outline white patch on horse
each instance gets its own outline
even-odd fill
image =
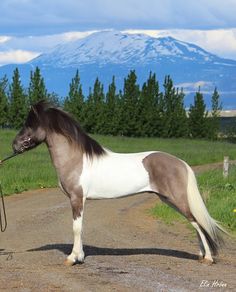
[[[80,180],[80,185],[82,186],[84,195],[88,198],[94,199],[111,198],[115,198],[125,196],[139,192],[152,191],[149,180],[149,175],[142,162],[144,158],[154,152],[148,152],[129,154],[121,154],[112,152],[106,150],[106,155],[98,158],[94,157],[92,161],[84,155],[83,158],[83,168]]]
[[[205,254],[204,259],[208,260],[209,262],[213,262],[213,259],[212,258],[210,249],[205,236],[198,224],[195,222],[191,222],[192,226],[196,229],[202,241],[203,246],[205,251]],[[200,256],[202,255],[202,251],[200,249]]]
[[[82,228],[83,212],[81,212],[81,216],[73,220],[73,224],[74,240],[73,250],[72,250],[71,254],[67,257],[67,261],[74,263],[77,261],[79,262],[83,262],[84,260],[84,256],[82,240]]]

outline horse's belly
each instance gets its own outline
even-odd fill
[[[92,198],[96,199],[103,198],[113,198],[125,196],[139,192],[146,191],[150,190],[149,183],[149,176],[146,170],[143,165],[141,158],[135,160],[133,156],[130,160],[129,158],[120,156],[122,157],[109,158],[105,158],[91,167],[84,168],[81,178],[81,184],[87,198]]]

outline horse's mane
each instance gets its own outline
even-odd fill
[[[81,147],[83,152],[91,158],[94,156],[100,156],[105,154],[105,151],[102,146],[88,135],[87,135],[78,122],[74,119],[66,112],[61,109],[56,107],[49,103],[44,101],[40,101],[39,103],[35,104],[32,108],[32,110],[40,122],[43,123],[43,127],[50,133],[54,132],[62,135],[67,138],[69,142]]]

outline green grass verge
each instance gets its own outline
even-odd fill
[[[225,228],[231,231],[236,232],[236,215],[233,211],[236,207],[236,168],[234,165],[230,170],[229,176],[227,179],[223,179],[222,170],[218,170],[210,171],[203,173],[197,176],[200,191],[206,203],[208,210],[212,217],[222,223]],[[154,208],[150,210],[151,214],[158,218],[159,218],[170,224],[176,221],[182,221],[186,220],[183,217],[170,207],[162,203],[158,203]]]
[[[167,152],[176,156],[182,159],[191,165],[200,165],[210,163],[219,162],[223,161],[223,157],[227,155],[231,160],[236,159],[236,149],[235,144],[230,143],[223,141],[192,140],[190,139],[174,139],[152,138],[138,138],[116,137],[95,135],[94,138],[106,147],[116,152],[137,152],[153,150],[157,150]]]

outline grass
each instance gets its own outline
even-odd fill
[[[33,150],[9,160],[0,166],[0,182],[1,182],[4,194],[18,193],[26,190],[47,187],[55,187],[57,184],[56,174],[51,163],[50,157],[47,149],[45,145],[40,145],[39,147]],[[13,139],[14,139],[16,132],[8,130],[0,130],[0,157],[3,158],[12,153],[11,144]]]
[[[106,147],[116,152],[138,152],[150,150],[157,150],[167,152],[172,154],[182,159],[191,165],[198,165],[217,162],[223,161],[223,156],[229,156],[230,159],[236,159],[236,149],[235,144],[224,141],[212,141],[202,140],[180,139],[173,139],[151,138],[138,138],[116,137],[95,135],[94,138]]]
[[[231,166],[229,177],[225,180],[222,176],[222,170],[210,171],[205,173],[199,176],[198,181],[199,181],[200,189],[201,193],[202,193],[209,211],[213,218],[223,223],[225,227],[230,229],[236,231],[236,215],[233,210],[236,209],[236,179],[235,181],[236,173],[236,166]]]
[[[200,191],[206,203],[207,208],[212,217],[218,221],[227,229],[231,231],[236,232],[236,214],[233,212],[236,207],[236,167],[232,165],[228,179],[224,179],[222,174],[222,170],[207,171],[197,176]],[[159,203],[151,210],[151,214],[158,218],[159,218],[170,224],[177,220],[178,221],[186,221],[183,217],[171,208],[163,203]]]

